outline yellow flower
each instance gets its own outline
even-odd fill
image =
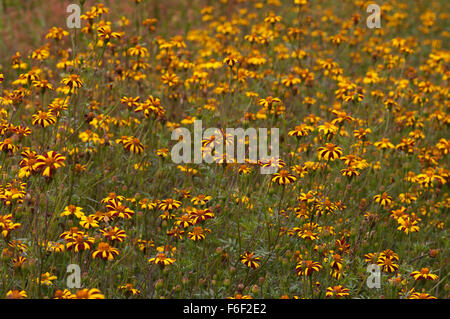
[[[296,181],[297,178],[289,173],[289,171],[283,169],[279,172],[274,174],[271,180],[271,182],[274,182],[280,185],[285,185],[290,184]]]
[[[70,299],[105,299],[105,296],[102,294],[101,293],[99,289],[94,288],[92,289],[82,289],[76,292],[76,294]]]
[[[418,232],[419,230],[418,222],[415,220],[410,220],[412,219],[408,216],[402,216],[401,218],[400,216],[397,220],[400,225],[397,229],[402,231],[406,233],[407,234],[411,232]]]
[[[46,177],[51,177],[55,170],[58,168],[65,166],[64,160],[67,158],[59,154],[54,151],[51,151],[39,156],[38,155],[36,162],[33,167],[34,170],[38,171],[42,170],[42,175]]]
[[[174,264],[175,260],[174,258],[167,257],[165,253],[159,253],[157,256],[149,259],[148,262],[151,263],[162,265],[162,266]]]
[[[119,38],[121,37],[121,33],[115,32],[112,31],[109,25],[103,25],[105,26],[100,26],[97,30],[97,31],[99,38],[106,40],[104,41],[108,41],[112,38]]]
[[[76,216],[76,218],[80,218],[84,216],[84,214],[82,211],[82,207],[78,207],[74,205],[70,205],[65,207],[63,212],[59,215],[62,217],[63,216],[68,216],[72,215],[72,214]]]
[[[421,270],[419,271],[414,271],[409,275],[412,277],[416,280],[422,280],[420,279],[431,280],[437,280],[439,277],[437,275],[433,274],[431,274],[428,268],[421,268]]]
[[[342,287],[344,286],[339,285],[338,286],[328,287],[326,290],[326,297],[335,297],[339,298],[349,296],[349,289]]]
[[[6,295],[6,299],[21,299],[28,298],[26,291],[22,290],[9,290]]]
[[[90,215],[88,216],[82,216],[80,222],[79,222],[81,226],[87,229],[98,227],[99,227],[99,225],[96,219],[95,215]]]
[[[250,268],[254,268],[255,269],[259,267],[259,265],[260,257],[255,256],[253,252],[245,252],[244,254],[240,256],[240,261],[245,265]]]
[[[114,258],[119,255],[119,252],[117,248],[111,247],[108,243],[102,242],[100,242],[97,247],[97,249],[93,252],[92,256],[95,260],[95,258],[99,258],[110,261],[115,259]]]
[[[83,82],[79,76],[75,74],[72,74],[62,79],[61,82],[64,85],[70,88],[71,89],[77,88],[81,88],[83,86]]]
[[[49,286],[53,284],[52,281],[57,279],[57,276],[52,275],[48,272],[45,273],[41,275],[41,277],[36,279],[37,284],[38,283],[40,282],[41,284]]]

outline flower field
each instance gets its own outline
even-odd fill
[[[450,92],[449,3],[443,0],[346,1],[320,0],[176,0],[70,1],[1,0],[0,7],[0,298],[92,299],[117,298],[276,298],[341,298],[446,299],[450,296],[448,227],[449,215]],[[250,136],[232,136],[227,128],[259,131],[258,157],[251,156]],[[242,162],[226,146],[244,146]],[[194,126],[201,121],[203,135],[196,137]],[[262,152],[261,145],[269,145],[268,152]],[[268,129],[265,140],[260,129]],[[203,160],[208,152],[213,160]]]

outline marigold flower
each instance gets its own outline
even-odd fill
[[[169,71],[162,75],[161,78],[162,83],[163,83],[169,86],[170,87],[175,86],[179,83],[179,79],[177,75]]]
[[[75,295],[73,294],[68,290],[67,289],[61,290],[60,291],[59,289],[55,291],[54,299],[74,299]]]
[[[296,181],[297,178],[289,173],[289,171],[283,169],[279,172],[274,174],[271,180],[271,182],[274,182],[280,185],[285,185],[290,184]]]
[[[10,138],[6,138],[6,139],[0,142],[0,151],[6,152],[10,152],[13,153],[16,151],[17,147],[15,146]]]
[[[127,237],[125,231],[115,226],[114,227],[104,228],[106,229],[101,229],[100,231],[104,237],[112,241],[116,241],[123,242],[123,240]]]
[[[36,279],[36,282],[41,284],[49,286],[53,284],[52,281],[57,279],[57,276],[52,275],[48,272],[45,273],[41,275],[41,277]]]
[[[335,159],[339,159],[342,155],[342,149],[336,145],[335,145],[331,143],[325,143],[327,144],[323,147],[319,147],[318,150],[318,156],[319,160],[325,159],[326,160],[334,161]]]
[[[234,297],[230,297],[232,296],[225,298],[228,299],[253,299],[253,297],[249,295],[236,294]]]
[[[49,31],[45,37],[47,39],[53,39],[60,40],[64,37],[68,36],[69,34],[69,32],[68,32],[63,29],[59,27],[52,27]]]
[[[344,176],[350,177],[351,178],[355,176],[359,176],[361,174],[355,167],[351,166],[341,170],[341,174]]]
[[[21,268],[25,263],[28,259],[27,258],[22,256],[19,256],[17,257],[13,259],[12,258],[12,262],[14,266],[14,267],[19,268]]]
[[[39,125],[43,127],[46,127],[52,124],[55,124],[57,119],[56,118],[53,113],[49,112],[42,111],[38,111],[38,112],[39,113],[32,115],[32,124],[35,125]]]
[[[250,268],[254,268],[255,269],[259,267],[259,265],[260,257],[254,256],[256,255],[252,252],[245,252],[244,254],[240,256],[240,261],[245,265]]]
[[[413,220],[408,216],[402,216],[397,219],[397,221],[400,225],[397,229],[406,233],[407,234],[411,232],[418,232],[419,230],[419,228],[417,220]]]
[[[273,25],[274,24],[281,21],[282,19],[282,17],[280,16],[276,16],[275,13],[271,12],[270,12],[268,16],[264,19],[264,22],[268,23]]]
[[[172,210],[180,207],[181,206],[181,202],[173,199],[168,198],[170,199],[166,199],[162,200],[158,206],[158,209],[165,211]]]
[[[9,290],[6,294],[6,299],[21,299],[28,298],[28,296],[25,290]]]
[[[112,31],[110,26],[108,25],[103,25],[105,26],[100,26],[97,30],[97,31],[99,38],[106,40],[104,41],[108,41],[112,38],[120,38],[121,36],[122,35],[118,32],[114,32]]]
[[[199,226],[196,227],[195,226],[191,232],[188,232],[188,238],[194,241],[202,240],[206,238],[206,233],[210,233],[212,231],[209,229],[205,228],[205,229]]]
[[[241,175],[245,175],[249,174],[252,170],[253,169],[249,166],[245,164],[243,164],[239,166],[238,170],[238,174]]]
[[[156,155],[162,158],[166,158],[168,156],[169,150],[168,148],[162,148],[160,149],[159,149],[155,151]]]
[[[73,298],[70,299],[105,299],[105,296],[102,294],[101,293],[99,289],[94,288],[92,289],[82,289],[76,292]]]
[[[124,148],[129,151],[136,154],[141,154],[144,150],[144,146],[138,138],[134,137],[128,137],[123,143]]]
[[[338,133],[339,127],[330,122],[326,122],[323,124],[318,126],[318,131],[323,133],[325,136],[336,135],[334,134]]]
[[[134,211],[129,208],[121,203],[118,199],[113,199],[107,202],[106,208],[108,209],[108,213],[113,217],[117,217],[126,219],[130,219],[134,214]]]
[[[96,219],[94,215],[91,215],[87,216],[82,216],[80,222],[79,222],[81,226],[87,229],[99,227],[98,221]]]
[[[380,256],[378,259],[377,264],[381,267],[382,271],[389,273],[395,272],[398,268],[399,267],[398,264],[396,264],[394,259],[390,257]]]
[[[389,249],[387,249],[379,253],[379,258],[389,258],[398,262],[399,258],[398,254],[393,251]]]
[[[123,285],[118,287],[118,288],[126,291],[126,293],[133,295],[138,295],[142,293],[138,290],[139,289],[134,288],[132,284],[127,284]]]
[[[427,293],[423,293],[415,292],[411,294],[407,299],[437,299],[437,298]]]
[[[165,253],[159,253],[157,256],[149,259],[148,262],[151,263],[162,265],[162,266],[174,264],[175,260],[174,258],[167,257]]]
[[[197,196],[192,198],[191,201],[194,205],[204,205],[213,198],[212,197],[212,196],[200,194]]]
[[[409,275],[412,277],[417,281],[418,280],[424,279],[425,280],[437,280],[439,277],[437,275],[433,274],[430,273],[429,268],[421,268],[420,271],[414,271]]]
[[[374,143],[374,146],[380,149],[392,149],[396,147],[386,138],[381,139],[383,140]]]
[[[361,140],[363,140],[367,138],[367,135],[371,133],[372,132],[370,128],[364,129],[365,128],[361,128],[357,130],[355,130],[353,131],[353,135],[357,138]]]
[[[45,89],[52,90],[53,90],[53,86],[46,80],[42,79],[40,79],[32,82],[33,87],[41,88],[45,90]]]
[[[52,175],[56,169],[65,166],[64,160],[67,158],[59,154],[54,151],[50,151],[42,155],[38,155],[37,158],[36,162],[33,167],[34,170],[38,171],[42,171],[42,175],[46,177],[52,177]]]
[[[314,272],[318,272],[324,267],[319,263],[311,260],[307,260],[305,261],[301,261],[297,264],[296,268],[297,274],[299,277],[306,276],[311,276]]]
[[[127,105],[128,109],[129,108],[137,107],[139,104],[140,97],[127,97],[125,96],[121,98],[120,102],[123,104]]]
[[[260,99],[259,102],[260,105],[264,107],[268,107],[270,110],[273,105],[281,103],[281,101],[280,99],[275,97],[269,96],[268,97]]]
[[[63,85],[67,86],[71,89],[77,88],[81,88],[83,86],[83,82],[79,76],[75,74],[72,74],[62,79],[61,82]]]
[[[339,285],[338,286],[328,287],[326,290],[326,297],[335,297],[339,298],[349,296],[349,289],[342,287],[344,286]]]
[[[144,47],[138,44],[137,45],[128,49],[128,51],[127,51],[130,56],[147,57],[149,54],[147,48]]]
[[[214,214],[210,209],[206,208],[207,209],[196,209],[190,212],[189,211],[189,216],[192,221],[194,225],[199,223],[200,222],[205,221],[205,220],[214,218]]]
[[[176,220],[175,225],[178,225],[184,227],[182,228],[186,228],[194,224],[194,222],[191,217],[192,216],[188,214],[184,214],[178,217],[177,218],[177,222]]]
[[[66,246],[68,250],[74,250],[74,252],[78,253],[78,252],[91,249],[94,243],[94,238],[92,237],[87,236],[83,234],[78,234],[73,236],[66,239],[67,241]]]
[[[295,136],[298,138],[308,136],[310,132],[311,132],[315,129],[313,127],[303,123],[297,126],[291,131],[288,132],[288,135],[291,136]]]
[[[380,204],[382,206],[390,206],[392,203],[392,197],[390,196],[385,192],[384,192],[381,194],[375,195],[374,198],[375,202]]]
[[[104,242],[100,242],[97,247],[97,249],[93,252],[92,256],[95,260],[95,258],[99,258],[110,261],[115,259],[114,258],[119,255],[119,251],[118,249],[111,246],[108,243]]]
[[[181,228],[177,226],[175,226],[167,231],[166,234],[169,236],[171,236],[181,240],[183,237],[182,235],[186,232]]]
[[[223,59],[223,63],[227,65],[231,68],[240,61],[236,58],[232,56],[229,56]]]
[[[78,207],[74,205],[69,205],[65,207],[64,210],[60,215],[61,217],[75,215],[76,218],[80,218],[84,216],[84,214],[82,210],[83,209],[82,207]]]

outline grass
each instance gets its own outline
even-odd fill
[[[446,1],[394,1],[382,4],[381,29],[366,28],[366,2],[309,1],[303,5],[288,1],[143,1],[135,5],[134,1],[104,1],[104,7],[87,0],[81,12],[93,12],[92,25],[82,19],[82,29],[54,30],[62,39],[45,38],[52,26],[65,27],[65,6],[58,2],[53,8],[32,0],[27,7],[13,1],[3,2],[0,30],[4,40],[0,47],[1,127],[0,226],[2,230],[2,252],[0,296],[38,298],[68,297],[145,298],[418,298],[448,298],[448,78],[448,5]],[[237,164],[177,164],[171,159],[172,131],[177,127],[186,127],[192,132],[194,119],[201,119],[203,127],[280,128],[280,156],[284,163],[277,173],[288,173],[290,183],[277,183],[277,175],[260,174],[261,163]],[[381,268],[381,289],[367,287],[368,265],[377,263]],[[67,266],[74,263],[81,267],[81,288],[69,288]],[[46,156],[54,156],[51,151],[61,155],[58,165],[46,170]],[[290,136],[302,122],[311,128],[302,137]],[[119,240],[104,235],[112,226],[126,234]],[[106,41],[101,27],[108,24],[117,35]],[[86,251],[76,253],[71,243],[84,240]],[[214,216],[208,219],[196,218],[197,211],[208,209]],[[200,195],[212,196],[203,206],[192,201]],[[108,261],[96,253],[107,242]],[[71,76],[82,81],[76,90],[68,85]],[[81,237],[62,237],[75,226]],[[19,67],[12,66],[11,57],[20,51]],[[241,257],[247,252],[255,255],[253,264]],[[62,214],[69,207],[78,207],[83,212]],[[172,209],[167,209],[167,199],[179,201]],[[188,214],[186,228],[176,223]],[[38,111],[43,111],[48,117],[37,121]],[[124,98],[140,98],[128,106]],[[149,95],[160,100],[160,106],[148,99]],[[204,230],[205,238],[192,236]],[[167,234],[181,232],[182,238]],[[270,104],[270,97],[281,100]],[[255,42],[245,36],[254,34]],[[176,81],[167,80],[175,73]]]

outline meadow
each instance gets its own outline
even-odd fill
[[[450,295],[448,277],[449,170],[449,105],[450,55],[449,2],[444,0],[345,1],[325,0],[127,0],[119,1],[1,0],[0,5],[0,298],[96,299],[111,298],[340,298],[447,299]],[[265,156],[239,163],[229,154],[217,154],[217,146],[233,142],[234,136],[202,136],[201,151],[213,154],[214,163],[177,163],[171,158],[174,145],[193,141],[171,139],[175,129],[186,128],[192,133],[195,120],[202,120],[202,128],[279,128],[279,157]],[[378,4],[380,27],[373,27],[368,4]],[[71,2],[81,8],[80,28],[73,27],[76,11],[66,11]],[[275,168],[274,174],[261,174],[261,168]],[[235,143],[250,143],[245,137]]]

